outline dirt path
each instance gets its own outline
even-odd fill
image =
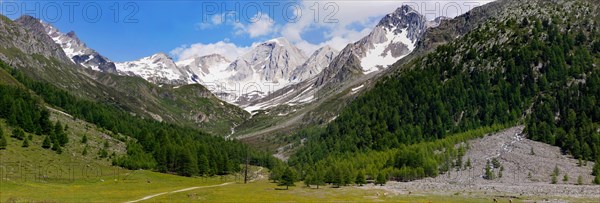
[[[228,182],[220,184],[217,185],[201,186],[187,188],[169,192],[165,192],[151,195],[143,197],[143,198],[131,201],[125,202],[126,203],[133,203],[143,201],[159,196],[167,194],[171,194],[188,191],[198,189],[206,188],[219,187],[225,186],[227,185],[235,183],[233,182]]]
[[[147,200],[160,196],[167,194],[171,194],[189,191],[191,190],[207,188],[220,187],[228,185],[235,183],[236,182],[227,182],[225,183],[219,184],[217,185],[199,186],[182,189],[169,192],[164,192],[146,196],[140,199],[124,202],[127,203],[133,203]],[[259,180],[264,179],[264,177],[260,172],[265,168],[261,167],[256,171],[253,173],[257,174],[257,178],[253,179],[248,182],[253,182]]]

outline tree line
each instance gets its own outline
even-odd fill
[[[186,176],[203,175],[218,175],[234,173],[240,171],[240,164],[248,160],[252,164],[270,168],[277,161],[267,153],[249,148],[241,142],[228,140],[205,133],[199,130],[139,117],[130,114],[124,109],[117,105],[92,101],[76,97],[65,91],[45,82],[32,80],[17,69],[9,67],[5,63],[0,63],[3,68],[28,89],[2,86],[2,90],[8,93],[2,95],[2,99],[10,102],[0,104],[7,113],[2,112],[2,116],[6,115],[10,123],[12,112],[18,109],[18,113],[31,115],[31,119],[14,119],[17,124],[24,123],[28,132],[40,132],[40,134],[47,134],[51,143],[57,142],[61,143],[60,129],[54,125],[47,124],[49,113],[41,103],[44,102],[53,107],[64,111],[79,119],[84,120],[112,132],[129,136],[133,139],[127,140],[127,154],[113,159],[113,164],[130,169],[152,169],[167,173],[175,173]],[[13,98],[31,98],[32,101],[17,101]],[[35,98],[30,92],[38,96],[38,105],[32,103]],[[39,121],[29,125],[28,120]],[[13,108],[19,105],[23,108]],[[50,147],[54,149],[54,144]]]
[[[345,176],[335,183],[348,184],[360,171],[375,179],[382,172],[387,178],[403,181],[433,176],[463,164],[459,154],[443,152],[440,159],[432,153],[434,149],[422,144],[444,139],[450,135],[466,132],[488,126],[509,126],[520,122],[526,125],[525,133],[531,139],[558,146],[566,153],[585,160],[600,162],[600,108],[600,68],[592,63],[600,61],[600,51],[597,47],[600,42],[598,27],[582,21],[569,21],[561,18],[541,19],[530,17],[521,19],[514,17],[504,21],[488,22],[455,42],[440,46],[433,52],[410,62],[393,74],[379,81],[374,88],[361,95],[344,109],[336,119],[323,128],[305,130],[296,135],[297,139],[307,138],[307,142],[290,159],[289,164],[295,167],[301,177],[320,177],[329,170]],[[507,33],[508,41],[502,44],[492,40]],[[449,145],[442,149],[451,151],[455,148]]]

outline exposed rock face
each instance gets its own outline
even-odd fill
[[[78,39],[74,32],[70,32],[66,34],[61,33],[58,29],[33,17],[25,15],[14,21],[16,23],[26,30],[45,45],[41,45],[32,46],[32,50],[27,51],[26,53],[35,53],[54,58],[66,63],[75,63],[94,70],[111,73],[116,73],[116,69],[114,63],[109,60],[92,49],[88,48],[85,44]],[[41,50],[50,48],[53,50]],[[55,44],[57,45],[50,45],[50,43]]]
[[[5,48],[15,48],[24,53],[31,54],[38,54],[50,58],[54,58],[59,61],[67,63],[71,62],[65,54],[61,47],[54,42],[50,37],[46,35],[43,25],[36,19],[30,16],[23,16],[15,20],[14,23],[9,19],[1,15],[0,26],[0,38],[1,46]]]
[[[299,49],[284,38],[277,38],[262,43],[256,46],[248,53],[241,56],[229,65],[229,67],[225,70],[232,74],[224,80],[225,91],[218,91],[218,93],[224,93],[228,95],[221,98],[239,105],[244,105],[250,101],[265,97],[269,94],[288,85],[293,72],[303,64],[307,59],[306,55]]]
[[[325,46],[315,51],[302,66],[296,69],[292,74],[290,80],[293,82],[301,82],[310,79],[314,77],[318,74],[321,73],[324,68],[328,66],[339,53],[339,51],[334,49],[329,46]]]
[[[90,48],[78,38],[76,34],[72,31],[65,34],[61,32],[56,28],[49,24],[40,21],[44,28],[44,32],[57,44],[61,46],[66,55],[75,63],[94,70],[103,72],[112,73],[116,73],[116,67],[114,63],[94,50]]]
[[[318,77],[315,84],[319,86],[329,82],[338,83],[350,79],[356,75],[367,74],[383,69],[409,54],[415,49],[416,44],[424,34],[427,22],[424,16],[420,14],[409,6],[402,6],[392,13],[383,17],[371,33],[357,42],[348,45]]]
[[[296,105],[308,103],[315,101],[324,95],[331,95],[331,91],[348,82],[383,69],[411,53],[415,48],[417,43],[426,31],[428,23],[424,16],[407,6],[402,6],[384,17],[380,21],[370,34],[358,41],[347,46],[339,53],[329,47],[324,47],[318,50],[299,68],[292,75],[292,84],[271,94],[267,97],[254,101],[248,105],[244,106],[247,110],[265,109],[279,105]],[[442,17],[436,21],[441,22]],[[429,24],[435,24],[435,21]]]

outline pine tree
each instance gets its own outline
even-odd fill
[[[363,186],[361,185],[366,184],[366,179],[365,174],[363,170],[359,170],[356,178],[356,182],[354,182],[360,186]]]
[[[313,177],[312,173],[314,172],[309,172],[305,177],[303,183],[304,181],[305,186],[310,188],[310,185],[314,184],[313,183]]]
[[[61,146],[65,146],[68,142],[68,137],[61,124],[59,120],[55,125],[54,131],[58,141]]]
[[[472,159],[468,158],[466,164],[465,165],[465,169],[470,168],[468,169],[472,168],[472,165],[471,160]]]
[[[86,144],[88,140],[87,134],[84,134],[82,138],[81,143]]]
[[[106,158],[108,157],[108,153],[106,149],[102,148],[104,149],[102,149],[98,152],[99,158]]]
[[[375,184],[379,184],[381,186],[385,185],[387,181],[387,176],[385,172],[379,172],[376,178],[376,180]]]
[[[273,169],[272,168],[269,175],[269,179],[273,181],[274,182],[276,182],[280,180],[283,173],[285,169],[281,164],[277,164]]]
[[[317,186],[317,189],[319,189],[319,186],[325,185],[324,172],[321,168],[317,167],[314,174],[313,178],[312,183],[313,184]]]
[[[12,137],[17,139],[19,140],[23,140],[25,138],[25,134],[23,130],[24,129],[18,128],[14,128],[16,129],[13,129],[12,133]]]
[[[29,142],[27,138],[25,138],[22,144],[22,147],[27,148],[29,147]]]
[[[88,145],[86,145],[83,150],[82,153],[82,155],[86,156],[88,153]]]
[[[484,178],[488,180],[493,180],[495,178],[491,168],[491,165],[489,159],[488,162],[486,164],[485,170],[485,174]]]
[[[562,181],[564,182],[568,182],[569,180],[569,178],[567,174],[566,173],[563,177]]]
[[[8,143],[7,142],[6,138],[5,138],[3,130],[1,126],[0,127],[0,150],[6,149]]]
[[[289,186],[294,186],[294,182],[296,181],[296,176],[294,171],[289,167],[287,167],[283,173],[281,177],[279,185],[282,186],[286,186],[286,190],[290,189],[289,188]]]
[[[198,173],[198,169],[197,162],[192,156],[190,151],[188,150],[184,150],[181,155],[181,165],[180,175],[186,176],[190,177],[195,175]]]
[[[592,175],[596,176],[600,176],[600,158],[598,158],[595,163],[592,171]]]
[[[54,142],[52,146],[52,150],[56,151],[59,155],[60,154],[62,153],[62,149],[58,140],[54,140]]]
[[[204,155],[199,156],[198,159],[198,174],[201,175],[205,175],[209,174],[209,162],[207,156],[203,154]]]
[[[42,144],[42,148],[43,148],[47,149],[51,147],[51,142],[49,136],[45,136],[45,137]]]
[[[577,179],[577,185],[583,185],[583,178],[580,174]]]
[[[58,147],[56,151],[57,154],[62,154],[63,150],[62,151],[62,147],[58,146]]]

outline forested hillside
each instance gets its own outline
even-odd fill
[[[8,124],[16,128],[16,136],[20,135],[19,129],[49,138],[52,149],[60,153],[60,149],[68,140],[62,139],[62,124],[52,124],[48,119],[49,114],[46,105],[63,110],[77,118],[84,120],[110,131],[131,137],[122,141],[127,141],[127,155],[115,158],[112,163],[130,169],[155,169],[162,172],[176,173],[184,176],[229,174],[240,170],[240,164],[249,159],[252,164],[270,167],[276,161],[268,154],[253,150],[238,141],[228,141],[222,138],[213,136],[192,128],[187,128],[134,116],[116,107],[78,98],[49,84],[32,80],[27,77],[18,70],[10,67],[0,62],[3,73],[9,73],[20,83],[16,85],[0,84],[1,106],[0,116],[8,121]],[[41,146],[45,148],[51,148],[48,146]]]
[[[351,179],[364,174],[373,178],[381,176],[399,180],[405,180],[436,175],[453,167],[460,167],[463,163],[460,157],[465,148],[455,134],[464,132],[482,135],[503,126],[525,123],[527,137],[561,147],[564,152],[585,160],[597,160],[600,156],[600,72],[600,38],[598,6],[591,1],[577,1],[571,2],[529,1],[531,5],[523,5],[522,10],[510,11],[520,14],[491,19],[468,34],[438,48],[425,56],[417,58],[401,67],[396,67],[399,71],[381,81],[372,89],[355,100],[331,123],[323,130],[304,131],[297,138],[308,138],[304,145],[290,160],[290,165],[294,166],[303,174],[327,173],[327,171],[348,170],[347,176]],[[433,143],[444,143],[442,147],[432,147]]]

